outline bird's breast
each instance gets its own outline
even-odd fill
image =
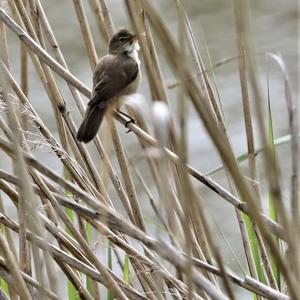
[[[127,86],[122,94],[127,95],[132,94],[136,92],[141,82],[141,78],[142,79],[140,68],[137,75],[137,77]]]

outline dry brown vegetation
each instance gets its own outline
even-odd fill
[[[288,78],[285,79],[293,167],[291,177],[291,213],[283,206],[276,157],[269,141],[267,120],[262,105],[263,101],[258,78],[255,53],[249,28],[247,1],[233,0],[236,30],[240,81],[248,149],[248,173],[251,180],[246,179],[235,157],[227,133],[221,108],[201,57],[181,0],[175,1],[178,13],[180,47],[149,0],[124,0],[134,32],[146,32],[140,39],[141,54],[146,73],[142,76],[148,81],[152,100],[157,100],[148,109],[153,116],[149,122],[134,100],[128,103],[128,110],[137,121],[127,125],[138,142],[142,155],[136,159],[143,160],[153,182],[157,197],[152,196],[153,190],[128,155],[126,147],[118,131],[117,122],[125,125],[128,120],[117,112],[105,133],[109,138],[103,140],[100,135],[93,141],[98,159],[93,159],[86,146],[75,141],[77,127],[57,84],[67,84],[79,111],[82,115],[91,91],[68,70],[64,55],[61,51],[40,0],[0,0],[1,78],[0,155],[11,157],[12,173],[0,168],[0,189],[17,209],[18,215],[16,220],[9,218],[5,211],[9,205],[1,200],[0,215],[2,230],[0,237],[0,275],[6,282],[8,295],[4,295],[5,283],[1,287],[0,299],[62,299],[59,286],[60,276],[68,279],[73,285],[75,296],[70,292],[69,299],[104,299],[103,286],[109,293],[108,297],[120,299],[236,299],[236,285],[260,299],[300,299],[299,238],[300,230],[298,160],[298,123],[296,106],[291,97]],[[231,204],[239,223],[248,270],[243,276],[237,276],[226,267],[222,251],[217,245],[206,214],[201,195],[194,187],[201,184],[218,195],[220,199]],[[229,190],[188,164],[187,137],[187,107],[191,104],[200,118],[225,167]],[[102,36],[107,41],[114,31],[114,26],[105,0],[73,0],[90,64],[93,69],[98,59],[93,39],[85,12],[85,5],[90,5]],[[52,106],[60,139],[55,138],[31,104],[27,86],[31,75],[28,69],[28,63],[32,63]],[[266,177],[278,218],[272,220],[261,208],[261,200],[257,185],[249,183],[258,181],[252,121],[255,114],[259,130]],[[160,43],[164,57],[177,79],[179,115],[174,115],[168,108],[168,92],[161,74],[159,59],[153,39],[154,33]],[[34,156],[29,130],[38,133],[40,143],[57,156],[62,172],[58,173]],[[19,75],[11,72],[6,34],[8,30],[20,38],[22,60],[20,85],[16,79]],[[157,236],[149,230],[144,218],[142,198],[148,197],[164,237]],[[110,246],[107,250],[122,271],[114,273],[109,262],[95,255],[94,248],[99,236]],[[250,231],[255,235],[258,254],[262,263],[257,265],[249,237]],[[255,111],[251,112],[249,102],[249,89],[252,89]],[[112,156],[107,143],[110,138],[112,142]],[[264,281],[259,278],[258,271],[264,273]],[[111,157],[117,157],[117,163],[113,164]],[[187,55],[193,60],[192,65],[187,59]]]

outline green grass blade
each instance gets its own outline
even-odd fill
[[[274,141],[274,135],[273,126],[272,115],[271,106],[270,95],[269,84],[268,69],[267,72],[267,77],[268,97],[268,130],[269,144],[271,148],[272,152],[272,154],[275,158],[276,154],[276,149]],[[272,196],[272,194],[269,190],[269,215],[271,219],[277,222],[278,221],[278,217],[276,207],[276,205]],[[280,289],[280,273],[279,268],[275,261],[275,260],[272,256],[271,259],[272,269],[278,286]],[[280,245],[279,239],[277,237],[273,237],[278,246]]]
[[[80,296],[79,296],[78,292],[70,280],[68,280],[68,299],[71,300],[80,300]]]
[[[259,278],[262,282],[266,282],[264,272],[261,263],[261,259],[256,237],[251,220],[244,214],[242,214],[247,230],[252,253],[253,255],[255,264]],[[224,111],[215,75],[213,69],[213,64],[212,60],[207,44],[204,33],[201,33],[204,39],[204,43],[210,66],[214,85],[217,96],[218,103],[217,104],[219,107],[225,127],[226,127],[226,120]],[[231,251],[237,263],[241,269],[244,274],[246,274],[245,270],[243,270],[242,266],[237,257],[234,251],[226,238],[220,228],[219,230]],[[244,160],[248,158],[248,153],[246,153],[237,159]],[[256,299],[256,296],[254,294],[253,299]],[[220,169],[224,169],[222,165]]]
[[[238,257],[238,256],[228,240],[225,235],[221,228],[216,221],[214,217],[210,214],[209,214],[211,219],[212,219],[214,224],[216,227],[218,231],[221,235],[226,244],[238,266],[241,272],[242,272],[245,276],[246,272],[244,268],[243,265],[240,261]]]
[[[1,278],[0,279],[0,286],[2,290],[5,294],[7,297],[8,299],[9,291],[8,286],[6,281]]]
[[[253,228],[252,222],[250,218],[247,215],[243,214],[243,218],[246,224],[246,226],[249,238],[251,249],[254,260],[257,273],[258,277],[261,282],[266,283],[266,280],[264,271],[262,267],[262,263],[260,253],[258,244],[255,232]],[[256,299],[256,297],[253,298]]]
[[[9,293],[7,282],[2,278],[0,276],[0,286],[4,292],[8,295]],[[0,234],[4,234],[4,225],[1,224],[0,227]],[[0,197],[1,199],[0,199],[2,203],[1,193],[0,192]]]
[[[93,288],[92,287],[91,280],[88,276],[86,279],[86,287],[90,294],[92,295],[93,293]]]
[[[7,283],[4,279],[0,277],[0,286],[5,293],[5,294],[9,295],[9,292]],[[4,234],[4,225],[1,224],[0,227],[0,234]],[[0,196],[1,198],[1,193]]]
[[[123,277],[124,281],[128,284],[130,283],[129,280],[129,259],[127,254],[126,254],[124,259],[123,272]]]
[[[290,134],[274,139],[273,141],[274,145],[275,148],[282,145],[289,143],[291,141],[291,137]],[[210,176],[224,169],[224,167],[221,163],[219,166],[206,173],[205,175]],[[242,162],[248,159],[248,153],[244,153],[239,156],[235,158],[238,162]],[[257,155],[263,151],[265,149],[262,147],[260,147],[255,150],[255,155]],[[300,138],[300,135],[299,136]]]

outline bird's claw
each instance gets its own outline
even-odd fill
[[[126,133],[128,133],[132,130],[128,128],[128,126],[130,123],[134,123],[135,124],[136,122],[134,118],[133,118],[129,115],[118,109],[116,110],[122,115],[130,119],[125,123],[125,127],[129,129],[128,130]]]
[[[130,117],[129,116],[130,121],[129,119],[125,124],[126,129],[127,128],[129,129],[125,132],[128,133],[132,130],[129,128],[128,127],[128,125],[131,123],[135,124],[136,122],[134,118]]]

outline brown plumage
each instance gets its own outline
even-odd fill
[[[81,142],[87,143],[93,139],[96,135],[106,111],[111,107],[117,104],[118,99],[122,96],[136,92],[141,78],[140,74],[139,63],[137,52],[139,48],[136,42],[138,36],[131,33],[125,29],[121,29],[111,38],[109,45],[109,53],[102,58],[100,60],[95,69],[93,77],[93,91],[91,100],[89,101],[85,115],[77,133],[77,140]]]

